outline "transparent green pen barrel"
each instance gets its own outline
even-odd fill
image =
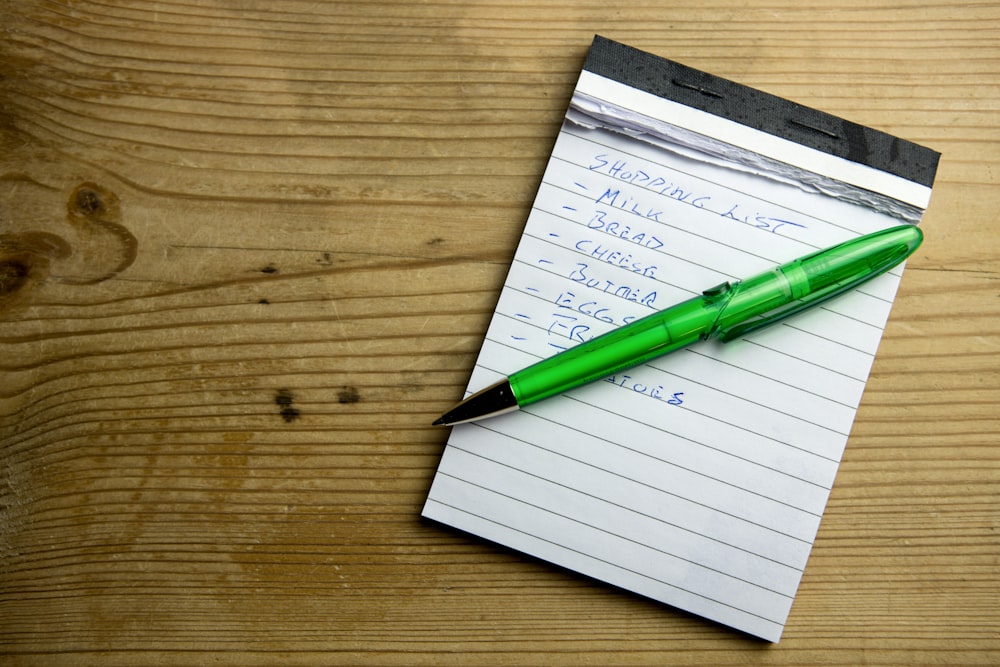
[[[711,325],[718,312],[715,300],[707,296],[699,296],[610,332],[514,373],[508,379],[519,404],[523,406],[603,378],[696,342]]]
[[[724,283],[696,297],[591,340],[519,371],[508,378],[518,403],[523,406],[616,373],[691,344],[717,335],[723,341],[732,340],[844,293],[899,264],[921,244],[921,231],[911,225],[903,225],[854,239],[792,261],[737,283]]]
[[[922,232],[914,225],[902,225],[853,239],[784,264],[772,270],[733,285],[728,303],[716,321],[713,332],[724,342],[738,338],[802,311],[816,306],[853,289],[896,266],[912,254],[922,243]]]

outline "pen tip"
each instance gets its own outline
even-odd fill
[[[431,424],[451,426],[498,415],[518,409],[518,403],[508,380],[505,379],[468,397]]]

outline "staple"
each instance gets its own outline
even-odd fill
[[[708,89],[696,84],[686,82],[676,79],[672,79],[671,83],[679,87],[694,91],[706,96],[718,99],[724,99],[723,95],[715,91]]]
[[[786,122],[791,125],[820,134],[834,140],[839,140],[841,137],[836,133],[830,130],[792,118],[788,118]]]

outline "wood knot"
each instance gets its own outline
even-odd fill
[[[29,266],[21,261],[12,259],[8,260],[0,261],[0,296],[10,294],[19,290],[27,281],[30,271]]]
[[[301,413],[298,409],[292,406],[294,399],[293,393],[287,389],[281,389],[276,392],[274,399],[275,404],[280,408],[279,413],[282,418],[286,423],[290,423],[298,419]]]
[[[122,213],[120,201],[114,192],[93,182],[82,182],[71,191],[66,203],[68,221],[77,231],[78,237],[74,265],[66,267],[65,272],[61,277],[62,282],[81,285],[98,283],[113,277],[125,270],[137,259],[138,240],[122,223]]]
[[[66,259],[72,252],[68,243],[59,236],[46,232],[29,231],[17,234],[12,233],[0,234],[0,307],[10,306],[14,302],[13,295],[24,290],[31,283],[42,283],[49,275],[51,261]]]
[[[70,206],[78,212],[88,217],[98,217],[107,210],[106,206],[100,194],[88,184],[81,184],[74,192],[70,199]]]
[[[351,386],[347,386],[337,392],[337,399],[339,404],[351,404],[359,402],[361,398],[360,394],[357,388]]]
[[[117,223],[121,223],[120,201],[113,191],[90,181],[78,184],[71,192],[67,200],[67,212],[71,218]]]

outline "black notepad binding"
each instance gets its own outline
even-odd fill
[[[940,154],[928,148],[883,132],[681,64],[596,35],[582,69],[665,99],[670,100],[837,157],[895,175],[928,187],[933,185]]]

